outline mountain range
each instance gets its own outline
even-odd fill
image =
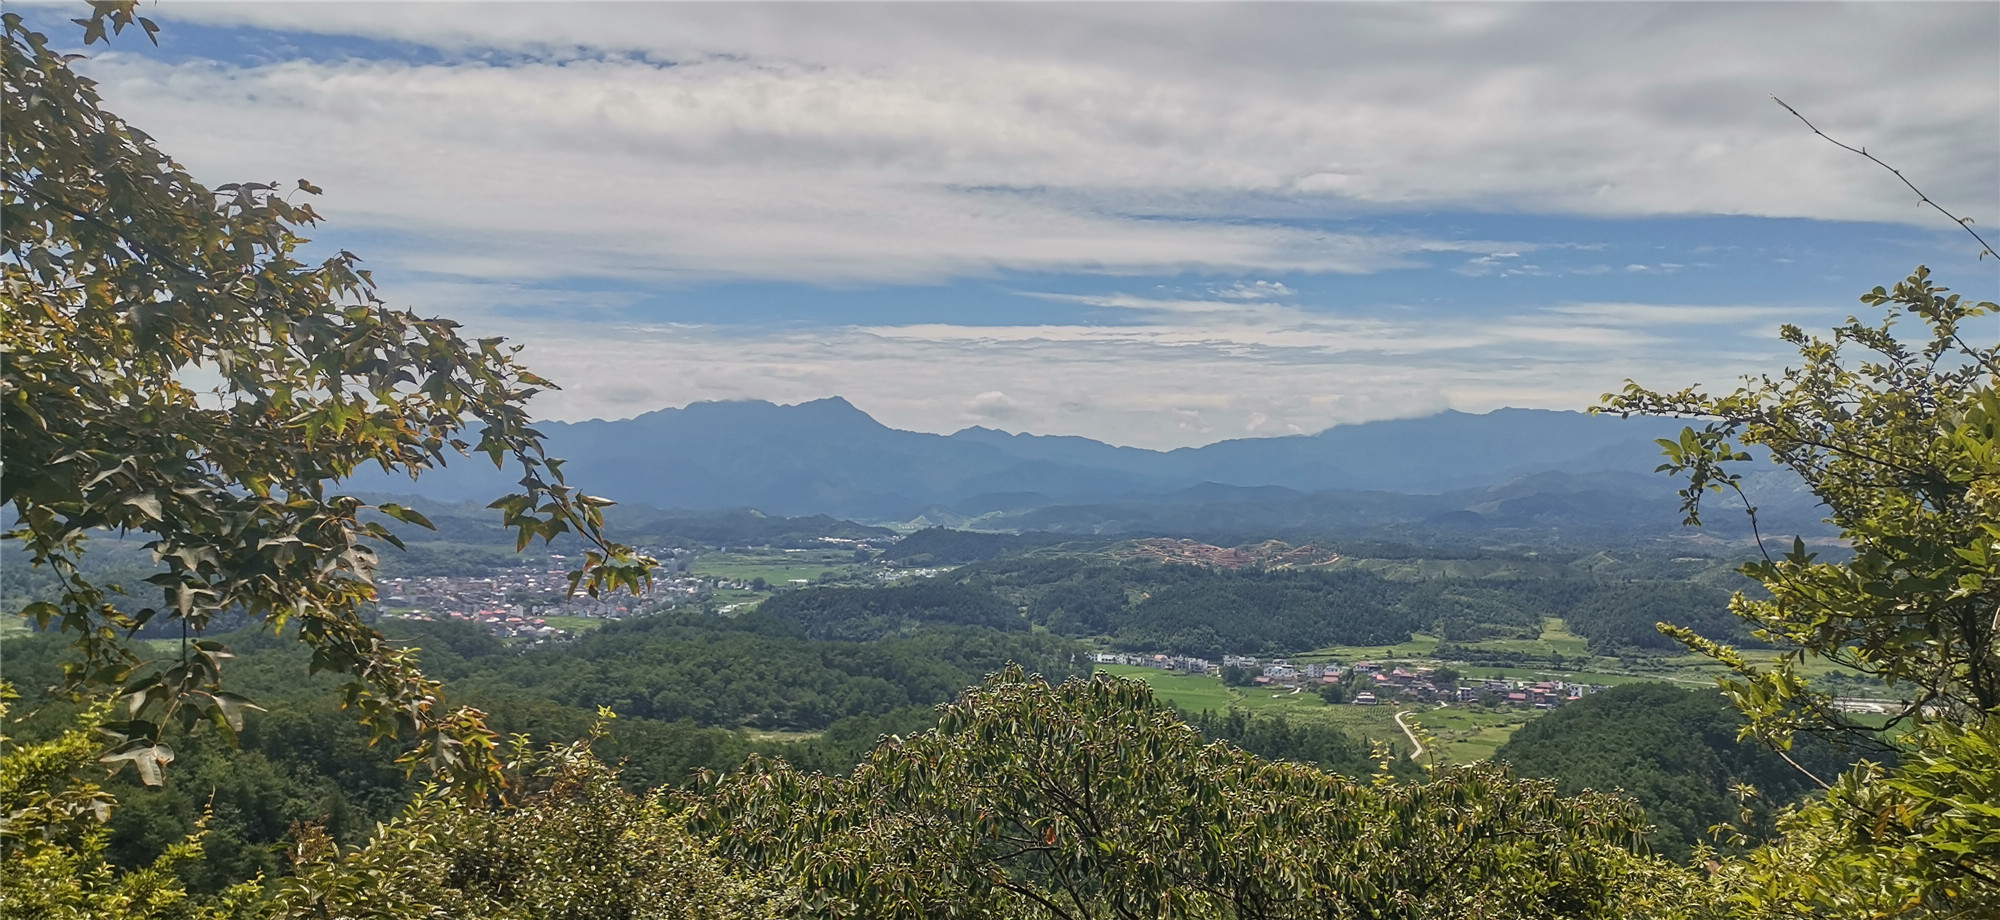
[[[1240,439],[1166,451],[1116,446],[1082,437],[1015,434],[977,426],[946,435],[889,428],[838,396],[789,406],[759,401],[701,402],[622,420],[538,423],[570,481],[595,494],[663,509],[752,508],[775,515],[828,514],[860,521],[929,523],[992,529],[1097,532],[1156,529],[1216,515],[1241,518],[1245,526],[1420,521],[1442,526],[1558,526],[1587,520],[1620,527],[1643,520],[1669,527],[1680,522],[1671,480],[1654,472],[1661,458],[1654,439],[1676,435],[1685,422],[1663,419],[1620,419],[1568,411],[1509,409],[1337,426],[1313,435]],[[443,501],[488,499],[510,490],[513,477],[473,458],[411,481],[365,476],[355,486]],[[1813,521],[1810,497],[1788,472],[1761,465],[1749,479],[1766,514]]]

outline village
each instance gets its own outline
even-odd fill
[[[673,573],[682,566],[662,565],[649,588],[636,595],[623,594],[607,597],[569,596],[567,557],[552,554],[545,565],[488,569],[485,575],[400,577],[383,579],[377,587],[381,617],[423,621],[446,620],[472,623],[489,629],[497,638],[526,640],[535,643],[568,639],[573,631],[548,624],[546,616],[615,619],[647,613],[697,597],[719,586],[716,579]],[[669,549],[646,550],[671,564],[677,551]],[[721,583],[721,587],[748,587]]]
[[[1494,706],[1551,710],[1608,688],[1602,685],[1555,680],[1534,681],[1499,677],[1480,679],[1467,678],[1448,668],[1414,667],[1399,663],[1357,662],[1347,666],[1335,662],[1294,664],[1285,660],[1225,655],[1220,665],[1198,657],[1099,652],[1092,657],[1095,664],[1148,667],[1184,673],[1207,675],[1250,686],[1318,693],[1329,701],[1368,706],[1402,702],[1477,703]]]
[[[680,556],[693,557],[685,550],[655,550],[665,562],[649,589],[639,594],[600,598],[568,595],[567,559],[554,554],[542,565],[489,569],[484,575],[397,577],[381,581],[379,608],[384,618],[472,623],[500,638],[536,645],[573,639],[575,630],[549,623],[549,617],[615,620],[654,613],[700,600],[716,591],[769,591],[761,578],[742,581],[688,573]],[[1226,683],[1319,695],[1329,702],[1368,706],[1402,702],[1475,703],[1497,707],[1555,709],[1606,687],[1558,680],[1472,679],[1447,668],[1418,666],[1405,662],[1293,662],[1283,658],[1224,655],[1220,664],[1200,657],[1099,651],[1092,656],[1094,664],[1137,666],[1220,678]],[[929,575],[948,569],[878,570],[883,581]],[[809,581],[795,578],[787,587],[801,587]],[[726,613],[745,604],[730,604],[718,611]]]

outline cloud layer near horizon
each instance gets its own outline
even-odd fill
[[[85,63],[109,101],[210,182],[307,176],[326,189],[334,240],[373,236],[391,297],[531,341],[529,357],[572,386],[537,403],[551,417],[619,416],[702,398],[846,396],[893,424],[941,431],[976,422],[1162,447],[1457,407],[1577,406],[1624,378],[1721,383],[1771,357],[1769,327],[1799,303],[1622,292],[1425,312],[1427,279],[1667,276],[1690,264],[1682,255],[1555,264],[1543,255],[1590,239],[1553,243],[1510,232],[1509,214],[1623,219],[1733,216],[1936,226],[1880,168],[1815,139],[1765,96],[1786,96],[1831,133],[1887,151],[1936,198],[2000,218],[2000,9],[1988,4],[970,5],[187,4],[164,6],[157,17],[231,53],[153,53],[129,40]],[[1022,275],[1102,279],[1026,290],[1019,316],[937,300],[919,320],[883,322],[816,305],[813,287],[867,291]],[[734,323],[631,308],[661,290],[694,302],[717,284],[792,283],[800,293],[786,324]],[[1408,298],[1344,298],[1337,287],[1299,293],[1297,278],[1360,278],[1407,274]],[[1099,320],[1027,318],[1031,302],[1095,312]],[[1432,213],[1501,215],[1476,230]]]
[[[1672,355],[1673,345],[1691,338],[1707,338],[1700,382],[1728,387],[1737,375],[1772,365],[1783,357],[1772,334],[1778,322],[1828,320],[1826,309],[1639,304],[1573,304],[1480,324],[1438,323],[1408,312],[1388,317],[1314,314],[1288,305],[1231,301],[1154,301],[1121,295],[1104,298],[1123,309],[1152,314],[1145,322],[1120,325],[971,325],[944,323],[766,332],[749,339],[714,326],[637,326],[535,331],[534,361],[571,388],[538,398],[538,410],[556,418],[623,417],[697,400],[764,399],[787,403],[840,394],[891,427],[946,432],[970,425],[1092,437],[1118,444],[1164,449],[1231,438],[1313,433],[1334,425],[1426,414],[1450,408],[1479,412],[1512,405],[1582,409],[1629,376],[1659,387],[1689,384],[1690,361]]]

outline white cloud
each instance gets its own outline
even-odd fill
[[[975,396],[967,403],[966,414],[970,419],[986,422],[1007,420],[1017,415],[1020,407],[1013,399],[1003,392],[995,390],[981,393]]]
[[[1624,380],[1721,385],[1785,357],[1770,337],[1713,335],[1813,313],[1772,305],[1570,304],[1481,319],[1401,308],[1331,309],[1268,277],[1381,271],[1439,261],[1466,275],[1615,274],[1623,259],[1570,268],[1543,250],[1602,246],[1460,239],[1461,232],[1374,231],[1360,216],[1460,211],[1617,216],[1730,214],[1924,223],[1932,220],[1874,166],[1815,139],[1764,97],[1775,90],[1837,136],[1882,154],[1984,225],[2000,219],[1999,9],[1990,4],[746,5],[175,4],[154,18],[241,23],[426,43],[445,50],[440,64],[326,57],[241,66],[165,62],[125,49],[86,62],[109,102],[206,180],[314,178],[333,229],[393,232],[396,245],[362,253],[410,274],[391,295],[526,341],[531,366],[569,386],[534,403],[552,419],[627,415],[701,399],[846,397],[893,426],[945,432],[976,420],[1160,448],[1457,408],[1586,405]],[[930,321],[772,330],[704,325],[611,326],[637,294],[712,279],[789,279],[847,286],[936,280],[1004,271],[1213,274],[1160,294],[1036,295],[1104,309],[1112,322],[975,326],[941,304]],[[1681,267],[1649,256],[1634,277]]]
[[[1574,342],[1552,335],[1473,334],[1462,338],[1395,330],[1396,340],[1282,343],[1160,336],[989,336],[916,328],[776,333],[748,340],[713,328],[626,328],[602,337],[539,331],[524,354],[531,366],[563,383],[566,389],[535,398],[536,413],[553,418],[617,417],[698,400],[756,398],[790,402],[840,394],[892,427],[945,432],[974,423],[1051,434],[1078,434],[1118,443],[1166,449],[1234,437],[1318,431],[1334,424],[1426,414],[1450,407],[1478,411],[1512,405],[1582,408],[1629,376],[1658,384],[1727,383],[1737,370],[1769,365],[1769,350],[1678,359],[1654,338],[1609,334]]]
[[[1451,242],[1308,230],[1286,223],[1174,219],[1177,208],[1227,218],[1280,202],[1295,216],[1338,216],[1390,205],[1616,215],[1719,213],[1928,222],[1873,166],[1812,137],[1764,97],[1777,90],[1835,134],[1891,157],[1937,196],[1981,217],[2000,200],[2000,108],[1992,5],[1521,5],[1471,9],[1440,5],[799,6],[184,4],[160,16],[259,24],[438,44],[452,54],[444,64],[289,60],[256,67],[166,66],[135,52],[110,53],[88,63],[110,101],[203,175],[217,179],[309,176],[331,191],[323,209],[342,227],[398,228],[420,241],[406,257],[465,276],[764,277],[853,282],[923,280],[1006,269],[1124,272],[1367,272],[1402,266]],[[525,53],[504,67],[477,56],[481,48]]]
[[[1214,296],[1229,300],[1260,300],[1293,296],[1295,291],[1282,283],[1264,280],[1257,280],[1249,282],[1239,282],[1226,288],[1210,289]]]
[[[1336,311],[1269,303],[1153,300],[1127,295],[1103,295],[1130,311],[1132,322],[1116,325],[975,325],[922,323],[758,332],[714,326],[522,326],[491,317],[480,332],[508,332],[527,344],[526,361],[567,388],[536,398],[535,412],[553,418],[617,417],[704,399],[759,398],[790,402],[839,394],[893,426],[943,432],[974,424],[1167,448],[1227,438],[1318,431],[1334,424],[1422,414],[1450,407],[1476,412],[1507,405],[1582,408],[1629,377],[1659,385],[1728,384],[1740,373],[1771,367],[1786,356],[1768,327],[1780,319],[1813,322],[1828,319],[1824,309],[1765,305],[1716,306],[1630,303],[1565,304],[1511,316],[1444,321],[1404,311]]]
[[[1619,303],[1584,303],[1559,305],[1547,308],[1547,312],[1583,321],[1615,326],[1670,326],[1770,324],[1780,320],[1799,321],[1815,316],[1826,318],[1830,312],[1823,307],[1759,305],[1710,305]]]
[[[1520,259],[1519,252],[1495,252],[1475,257],[1467,260],[1452,270],[1456,273],[1472,277],[1481,277],[1506,270],[1506,260]]]

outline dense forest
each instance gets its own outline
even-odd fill
[[[1059,680],[1078,673],[1079,648],[1056,637],[948,626],[871,642],[808,640],[793,624],[752,614],[732,619],[695,614],[618,623],[561,647],[522,650],[464,623],[386,621],[392,639],[420,650],[429,672],[449,679],[454,699],[486,710],[496,731],[551,743],[586,735],[600,706],[619,715],[615,731],[597,746],[633,789],[684,784],[699,770],[732,770],[753,753],[782,757],[809,769],[845,772],[883,736],[918,731],[935,724],[934,707],[1013,661]],[[192,882],[203,891],[283,868],[277,847],[296,821],[324,820],[327,831],[343,842],[361,843],[378,822],[394,817],[420,785],[339,706],[338,682],[325,675],[302,681],[311,652],[296,639],[249,631],[223,636],[237,656],[228,666],[231,686],[270,711],[248,717],[237,744],[204,729],[177,741],[175,767],[160,789],[147,789],[128,777],[115,785],[125,805],[112,818],[109,856],[119,865],[142,866],[193,831],[205,808],[213,808],[208,837],[212,857]],[[10,730],[35,738],[70,710],[41,698],[40,688],[59,684],[69,644],[56,635],[7,640],[7,678],[43,716]],[[813,732],[807,741],[758,740],[740,727]],[[1339,750],[1337,740],[1316,742],[1325,750]]]
[[[593,746],[630,790],[684,786],[703,770],[730,772],[754,755],[782,758],[804,770],[839,775],[866,758],[882,737],[915,734],[937,726],[935,707],[1015,661],[1058,681],[1081,673],[1078,645],[1058,637],[927,622],[868,641],[808,639],[796,623],[759,612],[733,618],[673,614],[611,625],[569,644],[531,649],[508,645],[465,623],[386,621],[392,639],[420,650],[428,671],[448,679],[455,700],[481,707],[497,731],[545,744],[586,736],[602,707],[618,715],[612,731]],[[128,774],[110,784],[122,804],[110,820],[107,856],[115,866],[143,867],[204,825],[207,857],[185,876],[192,890],[213,893],[245,879],[286,873],[282,847],[299,822],[315,822],[336,841],[357,846],[400,811],[422,786],[338,704],[337,682],[324,675],[301,681],[310,651],[295,638],[248,631],[223,636],[238,657],[229,664],[231,685],[270,711],[250,716],[235,743],[204,727],[177,740],[175,765],[159,788],[147,788]],[[1264,757],[1316,764],[1323,769],[1363,778],[1379,768],[1367,744],[1335,728],[1234,712],[1185,714],[1197,732]],[[68,644],[55,634],[7,640],[8,677],[38,716],[9,729],[22,739],[45,738],[74,711],[38,691],[59,684]],[[939,582],[894,596],[964,590]],[[1397,761],[1393,774],[1407,780],[1421,773],[1412,762]],[[802,741],[740,729],[809,732]]]
[[[1740,737],[1747,720],[1718,693],[1657,683],[1623,685],[1588,697],[1523,726],[1493,756],[1525,775],[1553,778],[1564,793],[1616,789],[1632,796],[1645,807],[1655,829],[1649,840],[1657,851],[1684,861],[1696,844],[1718,842],[1710,827],[1735,824],[1757,841],[1772,834],[1774,812],[1818,788],[1811,776],[1837,776],[1848,768],[1861,752],[1840,750],[1816,737],[1801,738],[1789,754],[1797,766],[1761,744]],[[1741,801],[1733,790],[1742,785],[1756,791]],[[1877,749],[1869,755],[1879,762],[1886,755]]]
[[[1727,591],[1684,581],[1628,581],[1581,572],[1488,579],[1441,577],[1400,580],[1362,569],[1234,569],[1111,559],[1102,555],[1039,553],[1007,556],[958,569],[932,582],[875,588],[814,588],[783,594],[763,604],[762,613],[798,623],[813,637],[874,637],[917,623],[950,623],[999,629],[1042,627],[1057,635],[1102,638],[1115,648],[1216,658],[1226,654],[1281,656],[1331,646],[1393,645],[1419,632],[1463,642],[1499,637],[1539,637],[1546,617],[1560,617],[1600,655],[1644,655],[1678,647],[1655,627],[1662,620],[1737,643],[1757,644],[1727,612]]]
[[[1006,631],[1026,631],[1028,626],[1015,606],[989,591],[951,581],[920,579],[902,584],[872,588],[831,587],[783,593],[759,605],[758,614],[796,627],[802,635],[816,639],[870,640],[929,625],[954,625]]]

